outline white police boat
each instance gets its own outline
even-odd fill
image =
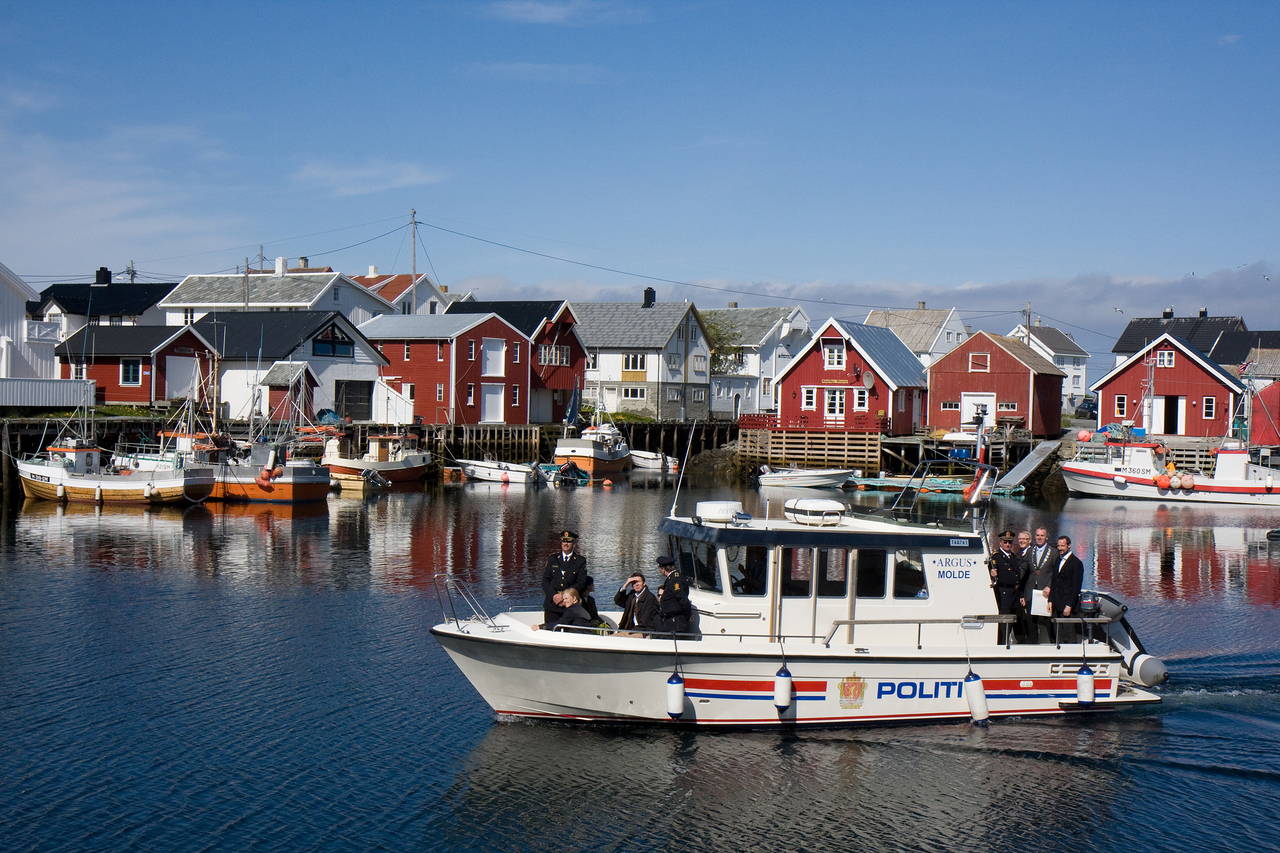
[[[691,586],[696,622],[690,634],[635,637],[595,630],[577,633],[533,629],[542,611],[516,608],[490,617],[462,583],[442,574],[436,580],[446,618],[430,630],[482,698],[501,716],[596,722],[647,723],[663,722],[710,727],[841,726],[871,724],[1093,712],[1161,701],[1149,688],[1166,680],[1164,663],[1146,653],[1124,615],[1126,607],[1108,595],[1084,594],[1088,615],[1057,621],[1060,642],[1041,645],[1002,644],[997,626],[1014,618],[998,615],[985,564],[988,548],[974,518],[926,522],[894,510],[855,515],[839,500],[801,498],[785,502],[783,517],[751,518],[733,501],[700,502],[691,516],[665,518],[659,528]]]

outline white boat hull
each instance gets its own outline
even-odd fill
[[[460,460],[456,462],[467,478],[471,480],[509,484],[535,484],[542,481],[541,472],[530,465],[482,460]]]
[[[677,666],[684,680],[684,699],[679,724],[729,727],[834,726],[970,719],[964,682],[971,665],[963,646],[919,652],[914,646],[877,649],[853,657],[848,650],[790,644],[784,662],[776,643],[749,639],[680,641],[677,655],[670,640],[537,632],[505,613],[491,627],[478,621],[440,624],[431,630],[457,666],[498,715],[583,721],[669,723],[667,681]],[[999,647],[972,653],[972,670],[981,676],[991,716],[1053,715],[1160,701],[1158,696],[1119,681],[1122,659],[1103,644],[1092,643],[1087,658],[1096,675],[1094,704],[1077,706],[1076,675],[1083,651],[1081,645]],[[793,675],[794,699],[781,711],[774,704],[774,675],[784,663]]]
[[[1195,478],[1193,489],[1160,488],[1153,477],[1127,473],[1118,473],[1114,466],[1081,462],[1063,463],[1062,473],[1068,489],[1074,495],[1120,499],[1154,500],[1171,503],[1208,503],[1276,507],[1280,507],[1280,480],[1269,487],[1265,481],[1239,480],[1220,480],[1213,478]]]
[[[807,470],[795,469],[793,470],[779,470],[759,475],[758,479],[761,486],[803,487],[811,488],[840,488],[853,473],[853,469],[819,469]]]
[[[634,467],[639,469],[673,471],[677,469],[677,462],[675,458],[667,455],[649,451],[631,450],[631,456]]]

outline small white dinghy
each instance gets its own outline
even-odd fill
[[[767,465],[762,465],[758,476],[759,486],[770,486],[824,488],[840,488],[853,473],[853,469],[773,469]]]
[[[457,463],[466,478],[470,480],[508,484],[535,484],[543,481],[542,472],[535,466],[531,465],[490,460],[476,460],[458,459]]]

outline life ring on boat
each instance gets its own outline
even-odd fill
[[[132,475],[133,469],[125,467],[118,471],[119,475],[126,476]]]

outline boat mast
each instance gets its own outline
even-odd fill
[[[416,209],[411,209],[410,214],[411,244],[411,276],[409,314],[417,314],[416,295],[417,276],[416,257],[417,234],[416,223]]]

